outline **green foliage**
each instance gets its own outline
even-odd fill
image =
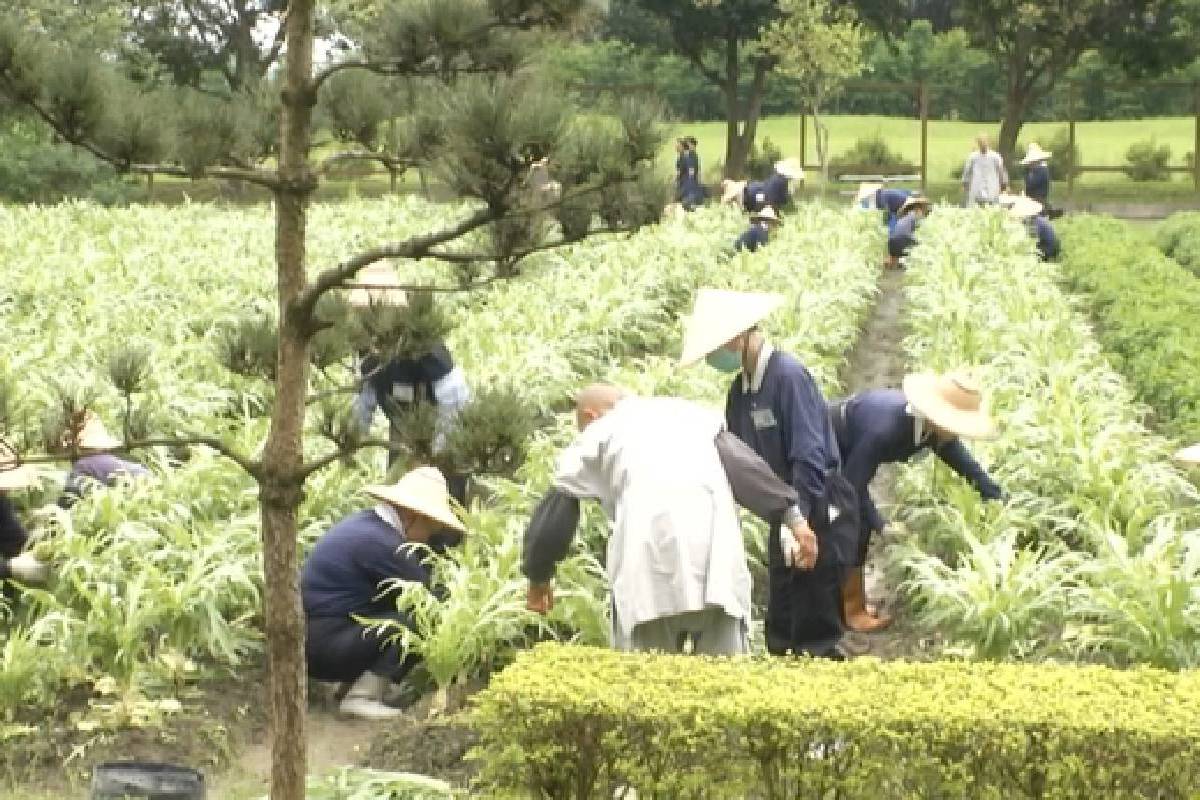
[[[1200,278],[1200,212],[1179,212],[1170,216],[1158,226],[1155,238],[1155,242],[1165,255],[1170,257]]]
[[[1171,153],[1170,145],[1158,145],[1154,137],[1132,144],[1126,152],[1125,158],[1128,164],[1124,171],[1130,179],[1136,181],[1146,181],[1163,180],[1169,177],[1170,173],[1165,169],[1169,164]]]
[[[274,381],[277,369],[278,329],[273,318],[264,315],[244,317],[221,327],[217,340],[218,358],[228,371],[247,377],[259,377]]]
[[[1061,224],[1064,254],[1060,265],[1071,287],[1080,293],[1099,324],[1095,332],[1116,365],[1126,375],[1139,398],[1154,410],[1154,425],[1184,443],[1200,438],[1200,330],[1195,323],[1200,301],[1200,278],[1160,253],[1155,246],[1120,221],[1098,217],[1074,217]]]
[[[893,151],[880,133],[873,136],[857,139],[852,147],[830,160],[829,169],[831,175],[846,174],[913,174],[917,172],[918,167]]]
[[[342,767],[330,775],[318,778],[309,777],[305,795],[306,800],[452,800],[459,795],[446,782],[422,775],[382,771],[366,768]]]
[[[103,205],[121,205],[127,202],[133,188],[124,183],[112,168],[69,145],[51,143],[15,127],[0,137],[0,197],[11,202],[52,204],[68,198],[88,197]]]
[[[922,664],[859,659],[849,662],[726,659],[630,654],[544,644],[498,675],[478,700],[473,724],[481,735],[482,788],[560,798],[608,798],[630,786],[641,796],[796,798],[958,797],[1011,798],[1129,796],[1187,797],[1200,778],[1200,752],[1194,732],[1200,721],[1200,684],[1193,675],[1173,675],[1148,669],[1120,672],[1095,667],[983,665],[947,662]]]
[[[446,436],[446,448],[451,471],[461,474],[511,476],[524,460],[528,441],[537,421],[529,405],[512,389],[486,389],[476,395],[457,417]]]
[[[761,142],[756,142],[751,149],[747,164],[748,174],[752,176],[763,177],[772,174],[776,162],[783,159],[782,149],[768,137],[764,137]]]

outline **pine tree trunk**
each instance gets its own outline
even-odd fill
[[[316,181],[308,163],[313,98],[311,85],[314,0],[290,0],[287,16],[286,69],[281,124],[279,170],[280,186],[276,193],[276,256],[280,325],[276,395],[269,432],[263,453],[260,494],[265,584],[265,622],[267,643],[269,727],[272,759],[270,800],[304,800],[306,768],[306,674],[304,654],[304,622],[299,594],[296,515],[302,496],[302,481],[298,478],[303,456],[302,436],[308,376],[308,336],[303,320],[294,320],[288,310],[305,285],[305,246],[306,206]]]
[[[997,145],[997,149],[1007,165],[1015,155],[1017,141],[1024,121],[1025,113],[1032,99],[1031,93],[1018,79],[1016,75],[1010,75],[1008,88],[1006,92],[1005,105]]]

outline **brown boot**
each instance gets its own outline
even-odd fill
[[[846,627],[852,631],[863,633],[877,632],[887,627],[892,622],[889,616],[875,616],[869,613],[866,607],[866,601],[864,581],[864,571],[862,567],[848,568],[842,587],[843,614]]]

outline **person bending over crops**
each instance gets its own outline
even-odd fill
[[[455,363],[444,343],[438,342],[424,355],[393,358],[385,362],[371,354],[365,354],[360,361],[361,389],[355,401],[355,413],[361,428],[368,429],[380,404],[389,421],[391,443],[398,444],[402,416],[416,405],[427,402],[435,404],[438,412],[433,447],[435,453],[444,449],[448,430],[463,407],[470,401],[471,393],[464,372]],[[391,268],[384,266],[365,269],[349,295],[349,305],[360,309],[381,305],[401,307],[407,304],[407,298]],[[449,480],[452,495],[460,502],[465,501],[466,475],[450,475]],[[389,454],[389,467],[398,458],[399,450],[394,448]]]
[[[104,451],[120,447],[122,443],[110,435],[99,418],[90,414],[76,440],[76,449],[84,454],[73,463],[65,484],[63,493],[57,502],[60,507],[69,508],[96,486],[113,486],[122,478],[148,477],[151,473],[142,465],[132,461],[124,460]]]
[[[735,242],[734,247],[735,251],[747,250],[752,253],[756,252],[758,248],[768,244],[770,229],[777,226],[781,221],[770,206],[750,215],[750,226]]]
[[[902,189],[888,188],[879,183],[861,183],[853,205],[858,209],[883,211],[889,235],[891,234],[899,218],[900,212],[905,203],[912,195],[910,191]]]
[[[750,212],[760,211],[767,206],[782,210],[791,200],[791,182],[796,181],[802,184],[804,179],[804,172],[798,159],[790,158],[775,162],[773,174],[764,181],[740,181],[726,180],[722,182],[723,197],[721,202],[740,204],[743,210]]]
[[[382,699],[390,683],[402,680],[417,663],[416,657],[403,653],[393,634],[378,627],[380,620],[409,625],[411,621],[397,609],[396,600],[407,581],[432,586],[424,549],[405,545],[424,545],[437,554],[458,543],[465,529],[453,512],[445,478],[435,467],[421,467],[406,474],[394,485],[366,487],[365,493],[379,501],[377,505],[341,520],[322,536],[306,559],[301,571],[301,592],[307,627],[305,648],[309,674],[317,680],[351,682],[340,706],[341,713],[369,719],[394,718],[403,712],[385,705]]]
[[[1043,206],[1031,198],[1023,196],[1003,195],[1000,200],[1000,205],[1013,217],[1024,222],[1029,234],[1035,242],[1035,247],[1042,261],[1057,259],[1061,251],[1061,245],[1053,227],[1045,216]]]
[[[929,213],[931,206],[929,199],[918,196],[910,196],[900,208],[900,217],[890,231],[887,242],[888,256],[884,265],[889,268],[896,268],[900,266],[900,261],[916,243],[915,233],[920,224]]]
[[[612,524],[606,562],[612,590],[613,643],[618,649],[728,655],[748,652],[751,609],[751,584],[735,501],[764,519],[787,520],[787,536],[795,536],[796,567],[809,568],[817,557],[815,541],[796,508],[797,493],[773,475],[768,465],[723,427],[720,416],[681,398],[635,397],[614,386],[600,384],[588,387],[577,396],[576,415],[580,435],[559,456],[553,485],[534,512],[525,536],[522,571],[529,581],[527,604],[531,610],[546,614],[554,605],[552,580],[556,564],[566,556],[578,524],[580,499],[598,499]]]
[[[769,536],[769,588],[766,627],[767,647],[772,654],[808,654],[821,657],[842,658],[838,645],[844,633],[840,613],[840,565],[847,563],[856,539],[858,503],[848,483],[838,473],[838,453],[823,396],[811,374],[797,359],[772,347],[756,326],[784,301],[781,295],[701,289],[685,330],[681,364],[686,366],[703,358],[712,368],[734,375],[726,403],[726,426],[768,463],[775,474],[797,491],[802,537]],[[795,572],[795,541],[816,535],[820,555],[811,571]],[[773,531],[781,521],[775,517]]]
[[[846,574],[842,588],[844,621],[851,630],[867,633],[883,629],[891,620],[871,614],[867,608],[863,572],[871,535],[887,525],[869,493],[869,486],[881,464],[905,462],[931,452],[970,482],[985,500],[1000,500],[1003,492],[961,443],[962,438],[991,438],[996,431],[984,408],[982,394],[977,384],[966,374],[936,375],[916,374],[905,377],[902,389],[871,389],[830,405],[830,415],[847,478],[855,488],[860,504],[860,528],[856,561]]]
[[[23,583],[34,584],[44,583],[48,576],[48,568],[31,554],[23,551],[28,540],[28,534],[18,518],[8,492],[32,488],[38,484],[37,475],[29,466],[18,464],[14,454],[6,449],[0,456],[0,581],[12,579]]]

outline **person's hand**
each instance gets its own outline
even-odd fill
[[[540,614],[546,614],[553,609],[554,603],[553,587],[551,583],[540,584],[530,583],[527,592],[527,609]]]
[[[791,568],[806,570],[812,569],[816,562],[818,551],[818,546],[816,537],[805,521],[801,520],[781,527],[779,532],[780,543],[785,565]]]
[[[45,583],[49,576],[49,567],[29,553],[23,553],[9,560],[8,565],[11,576],[22,583],[35,584]]]

